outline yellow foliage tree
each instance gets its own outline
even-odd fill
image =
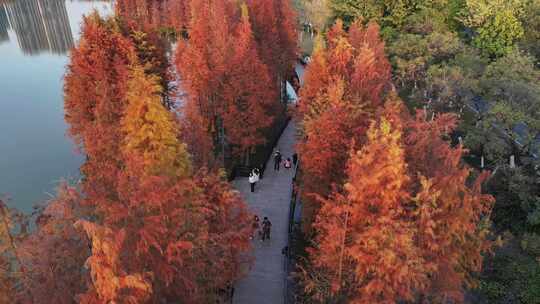
[[[186,145],[180,142],[177,137],[179,133],[172,113],[167,110],[161,103],[161,87],[159,83],[159,78],[153,75],[146,75],[142,67],[136,66],[132,68],[130,79],[128,83],[128,91],[127,95],[128,105],[122,121],[122,128],[126,134],[122,150],[125,155],[138,157],[142,159],[146,173],[152,175],[165,175],[173,177],[187,177],[191,171],[190,157],[186,149]]]
[[[152,287],[150,282],[144,278],[151,275],[138,273],[132,274],[127,274],[120,265],[121,247],[126,235],[126,231],[122,229],[117,233],[109,228],[97,225],[87,221],[81,220],[75,223],[75,227],[84,230],[91,240],[93,255],[87,259],[86,264],[90,269],[93,286],[89,291],[79,296],[79,302],[85,304],[95,303],[96,297],[107,303],[140,303],[140,301],[146,301],[152,293]]]

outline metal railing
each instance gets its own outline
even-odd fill
[[[296,185],[296,180],[298,172],[300,166],[300,162],[298,161],[295,167],[295,172],[291,182],[292,186],[291,197],[289,208],[288,222],[287,241],[286,246],[281,253],[284,255],[284,269],[285,273],[284,282],[285,287],[284,290],[284,304],[290,304],[294,303],[294,291],[292,287],[293,282],[290,277],[290,274],[292,270],[294,261],[294,242],[295,240],[293,236],[295,232],[295,223],[294,218],[297,204],[299,197]]]

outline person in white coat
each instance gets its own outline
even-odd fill
[[[253,170],[252,170],[249,176],[249,181],[251,189],[251,192],[254,192],[255,190],[255,185],[259,180],[259,175],[255,169]]]

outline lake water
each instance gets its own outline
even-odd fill
[[[79,175],[79,167],[83,158],[76,151],[71,139],[66,136],[66,124],[63,117],[63,77],[68,59],[68,51],[78,39],[82,17],[95,9],[104,14],[111,14],[113,5],[107,1],[24,0],[0,0],[0,195],[7,195],[10,200],[9,204],[28,213],[34,204],[48,199],[60,179],[76,180]]]

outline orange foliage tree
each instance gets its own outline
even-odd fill
[[[409,180],[406,170],[405,155],[401,140],[401,132],[399,127],[391,126],[389,121],[383,118],[377,124],[373,124],[367,133],[368,141],[359,152],[352,152],[347,171],[347,182],[344,187],[345,194],[334,193],[329,199],[322,199],[322,206],[314,226],[317,231],[315,242],[315,248],[310,250],[312,262],[316,269],[323,272],[328,279],[326,288],[321,290],[318,285],[311,282],[307,286],[309,292],[313,291],[319,300],[323,301],[327,297],[336,297],[350,303],[395,303],[398,299],[412,300],[416,290],[421,288],[427,282],[427,275],[423,268],[423,260],[415,246],[413,225],[406,216],[405,203],[408,197],[407,188]]]
[[[327,48],[323,47],[321,38],[317,39],[312,61],[306,70],[304,87],[300,90],[300,102],[299,111],[305,137],[298,145],[302,167],[305,173],[303,182],[304,220],[304,231],[309,232],[311,223],[318,209],[318,203],[312,195],[327,196],[334,186],[338,187],[342,184],[346,165],[351,148],[358,149],[365,141],[366,132],[369,126],[369,121],[384,101],[386,92],[390,86],[390,67],[384,53],[384,44],[378,36],[378,26],[371,23],[365,28],[359,23],[352,24],[350,31],[352,36],[344,31],[339,20],[327,34]]]
[[[161,7],[166,1],[142,0],[120,0],[115,3],[115,12],[117,16],[121,16],[133,23],[147,28],[156,28],[162,25],[162,11]]]
[[[455,120],[451,116],[441,115],[430,122],[422,111],[412,118],[405,113],[405,109],[398,100],[391,100],[378,112],[379,117],[368,132],[368,142],[357,152],[353,152],[348,164],[347,177],[343,191],[336,190],[327,198],[321,197],[322,206],[314,225],[316,236],[313,248],[309,249],[312,268],[305,272],[306,290],[321,302],[329,298],[340,299],[352,303],[391,303],[421,299],[430,303],[463,302],[464,288],[475,286],[474,274],[480,271],[483,253],[489,250],[487,223],[493,199],[490,195],[481,194],[481,185],[487,173],[470,182],[471,171],[461,161],[463,150],[461,146],[453,148],[443,137],[451,131]]]
[[[76,299],[76,295],[85,290],[87,281],[84,275],[84,262],[89,254],[88,241],[76,231],[73,225],[81,216],[85,215],[81,197],[75,189],[63,183],[58,187],[58,196],[41,208],[35,207],[36,211],[29,215],[20,212],[13,208],[8,208],[0,198],[0,267],[0,303],[73,303]],[[36,219],[34,227],[29,228],[30,220]]]
[[[164,14],[169,11],[169,7],[174,2],[184,2],[182,1],[173,1],[121,0],[116,2],[115,6],[116,12],[115,19],[123,36],[128,38],[132,41],[140,63],[144,68],[146,73],[153,74],[160,77],[161,81],[163,102],[169,109],[174,106],[169,95],[170,83],[172,76],[170,69],[169,59],[167,55],[168,42],[166,35],[162,32],[163,28],[167,26]]]
[[[132,153],[140,155],[148,174],[160,174],[169,176],[182,177],[188,176],[191,171],[190,164],[190,158],[187,153],[185,144],[178,142],[178,129],[173,114],[163,107],[160,101],[161,88],[158,84],[160,79],[152,74],[146,75],[141,67],[135,66],[131,72],[131,78],[128,83],[127,99],[128,103],[121,125],[125,134],[124,143],[122,150],[127,157]]]
[[[127,303],[139,303],[147,301],[152,291],[151,286],[145,278],[151,275],[150,273],[141,274],[139,273],[127,273],[120,263],[121,248],[126,236],[126,230],[117,231],[82,220],[76,223],[75,227],[79,228],[84,230],[92,241],[92,254],[86,261],[86,266],[90,269],[90,273],[92,284],[89,290],[82,294],[78,295],[79,302],[84,304],[116,302]]]
[[[161,104],[159,80],[155,75],[147,75],[141,66],[134,65],[131,70],[126,96],[128,103],[121,125],[125,135],[120,150],[124,166],[118,177],[116,204],[109,205],[101,222],[80,221],[78,226],[84,229],[92,240],[92,254],[86,262],[91,269],[92,284],[87,292],[80,296],[85,302],[102,301],[137,302],[182,299],[190,303],[214,302],[219,296],[218,291],[237,279],[240,274],[240,259],[248,252],[250,230],[249,215],[243,202],[218,175],[204,171],[195,176],[192,172],[190,160],[185,145],[178,140],[178,131],[172,114]]]
[[[264,130],[271,125],[279,105],[276,99],[278,89],[270,84],[278,71],[269,66],[257,50],[259,42],[252,30],[252,23],[249,18],[254,12],[242,9],[234,2],[212,0],[193,2],[191,9],[191,19],[188,29],[189,36],[187,40],[180,39],[176,55],[176,64],[181,80],[181,89],[185,90],[188,96],[183,106],[183,128],[184,140],[188,145],[196,166],[213,164],[225,155],[225,148],[232,147],[233,155],[238,156],[250,151],[252,147],[265,142]],[[266,38],[278,37],[277,31],[274,36]]]
[[[268,89],[268,84],[271,80],[267,67],[259,60],[248,17],[247,7],[243,4],[241,20],[236,26],[231,57],[228,61],[227,70],[225,74],[224,102],[221,111],[221,115],[228,140],[235,145],[236,151],[247,152],[254,146],[265,143],[264,129],[270,126],[273,120],[273,113],[276,97],[274,92]]]
[[[84,18],[81,39],[78,46],[72,50],[71,57],[65,77],[64,97],[65,119],[69,126],[68,132],[88,157],[80,169],[84,177],[83,188],[85,194],[92,197],[92,203],[99,207],[104,205],[113,204],[116,199],[114,190],[117,183],[117,175],[121,167],[119,148],[122,137],[120,121],[126,106],[126,88],[129,75],[129,67],[138,59],[132,42],[119,33],[113,20],[103,20],[96,12],[89,16]]]
[[[187,14],[189,7],[190,1],[186,0],[117,0],[115,6],[115,11],[117,16],[121,16],[126,19],[141,27],[146,31],[160,30],[166,28],[173,28],[179,32],[187,24]]]
[[[230,57],[230,26],[225,7],[226,1],[196,1],[192,3],[190,21],[188,28],[189,36],[188,42],[179,38],[176,55],[176,67],[181,77],[180,87],[189,95],[182,106],[184,116],[182,125],[184,140],[187,144],[197,166],[212,164],[216,155],[221,151],[219,145],[222,126],[218,114],[223,105],[221,98],[223,91],[222,83],[227,67],[226,59]]]
[[[289,1],[283,0],[248,0],[246,3],[250,12],[250,19],[253,29],[254,36],[257,43],[257,47],[260,58],[266,64],[270,70],[273,81],[272,86],[277,92],[281,87],[281,83],[293,68],[296,61],[297,51],[296,26],[296,16],[294,11],[290,6]]]
[[[90,254],[88,240],[73,227],[77,220],[84,216],[88,215],[85,209],[82,205],[83,199],[76,189],[64,183],[58,187],[57,196],[49,202],[37,218],[35,230],[19,240],[18,248],[19,256],[25,267],[24,286],[30,286],[20,293],[20,298],[23,303],[73,303],[76,299],[76,295],[84,291],[86,287],[87,281],[84,275],[84,263]]]
[[[443,114],[429,120],[424,111],[418,111],[414,119],[410,119],[406,125],[406,158],[409,165],[409,175],[412,179],[411,192],[414,196],[414,211],[411,215],[417,226],[417,241],[423,256],[432,269],[430,285],[424,293],[428,302],[441,302],[450,301],[463,302],[464,288],[475,287],[477,282],[474,275],[481,270],[483,255],[489,248],[491,244],[487,239],[490,225],[488,221],[494,197],[481,193],[481,186],[489,174],[484,172],[474,179],[471,178],[471,169],[461,162],[464,152],[462,145],[453,148],[444,139],[456,127],[456,117],[451,114]]]

